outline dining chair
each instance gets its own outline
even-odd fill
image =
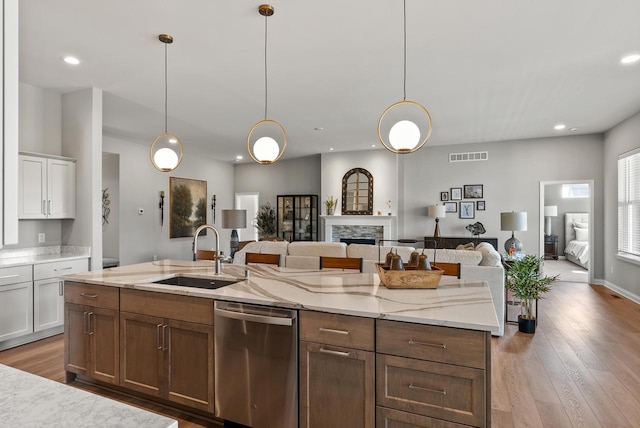
[[[280,254],[258,253],[253,253],[247,252],[245,256],[245,264],[268,264],[280,266],[281,256]]]
[[[443,275],[449,276],[453,276],[459,278],[461,277],[461,263],[435,262],[432,265],[436,266],[444,271]]]
[[[352,269],[359,270],[361,273],[363,270],[363,258],[334,257],[326,257],[320,256],[319,266],[321,270],[326,268],[343,269]]]
[[[216,252],[217,251],[209,250],[197,250],[196,256],[196,260],[215,260]]]

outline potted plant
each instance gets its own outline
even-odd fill
[[[276,214],[274,208],[268,203],[261,206],[256,217],[256,227],[258,231],[261,238],[271,237],[276,235]]]
[[[329,199],[325,200],[324,205],[325,203],[326,211],[327,215],[333,215],[336,206],[338,201],[338,199],[333,197],[334,196],[330,196]]]
[[[543,258],[539,258],[533,255],[529,255],[519,259],[515,260],[511,263],[506,275],[506,287],[514,293],[515,297],[521,301],[521,313],[518,317],[518,323],[519,331],[525,333],[535,333],[536,320],[533,310],[534,301],[542,299],[544,294],[550,290],[550,285],[557,280],[557,276],[549,276],[541,277],[540,272],[540,264]]]

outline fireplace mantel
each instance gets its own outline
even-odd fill
[[[383,226],[383,240],[393,240],[397,239],[397,216],[380,216],[358,215],[346,215],[330,216],[324,215],[320,217],[324,223],[324,239],[327,243],[332,241],[332,230],[334,226]]]

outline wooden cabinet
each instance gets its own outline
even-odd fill
[[[300,393],[300,427],[334,427],[338,426],[359,427],[375,427],[375,388],[374,323],[372,319],[304,311],[300,311],[300,365],[299,369]]]
[[[75,217],[75,160],[61,157],[49,157],[37,154],[19,154],[18,219],[59,219]]]
[[[121,385],[132,390],[167,399],[191,407],[209,412],[214,411],[213,390],[214,375],[213,356],[214,349],[213,310],[213,300],[208,299],[132,290],[121,290],[120,343],[121,352],[120,361]]]
[[[75,374],[80,374],[94,379],[113,384],[119,384],[119,346],[118,335],[119,331],[118,302],[119,289],[115,288],[67,282],[65,288],[65,370],[74,375],[67,375],[68,380],[72,380]]]
[[[318,195],[277,195],[277,236],[288,241],[318,241]]]
[[[0,269],[0,341],[3,341],[26,335],[33,332],[33,294],[32,271],[31,265],[23,266],[9,267]]]
[[[34,332],[36,332],[63,325],[64,319],[64,287],[60,275],[88,271],[88,262],[86,258],[80,260],[74,260],[37,264],[33,266],[33,304]]]
[[[376,394],[378,421],[394,420],[395,426],[457,426],[461,424],[467,426],[490,427],[490,333],[443,327],[405,323],[378,319],[376,325]],[[388,409],[408,413],[403,416]],[[411,414],[427,417],[419,419]]]

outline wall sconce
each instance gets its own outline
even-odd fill
[[[216,210],[215,212],[216,206],[216,196],[215,193],[212,197],[211,203],[212,215],[212,223],[215,224],[216,218]]]
[[[160,199],[159,206],[161,218],[161,226],[163,226],[164,208],[164,203],[165,193],[164,191],[160,191]]]

